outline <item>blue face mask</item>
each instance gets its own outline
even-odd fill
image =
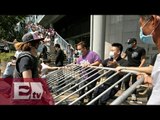
[[[147,44],[154,44],[153,39],[153,38],[152,34],[154,30],[152,31],[150,35],[144,35],[143,32],[142,27],[140,27],[140,35],[139,33],[140,39],[141,41]]]
[[[152,19],[150,19],[141,27],[140,28],[140,35],[139,33],[140,39],[141,41],[147,44],[154,44],[153,38],[152,34],[156,28],[157,28],[160,22],[159,22],[155,28],[155,29],[153,29],[151,33],[149,35],[145,35],[143,34],[143,30],[141,29],[145,28],[143,27],[147,25],[146,24]]]

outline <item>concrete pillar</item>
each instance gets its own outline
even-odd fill
[[[104,52],[105,48],[104,50],[105,44],[105,15],[91,15],[91,34],[90,38],[91,38],[90,42],[92,50],[99,54],[99,56],[102,58],[100,59],[104,59]]]
[[[93,50],[93,15],[90,15],[90,50]]]

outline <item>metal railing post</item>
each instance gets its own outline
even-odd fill
[[[120,105],[132,92],[137,88],[135,87],[143,83],[144,79],[143,76],[142,78],[138,80],[125,91],[124,91],[122,95],[120,96],[109,105]]]

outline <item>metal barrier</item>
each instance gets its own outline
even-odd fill
[[[55,100],[55,105],[80,105],[82,99],[84,99],[85,103],[85,105],[91,105],[96,101],[98,100],[109,91],[121,83],[131,75],[133,74],[137,74],[137,72],[133,71],[128,71],[124,70],[120,72],[117,72],[115,68],[101,67],[83,67],[79,65],[73,64],[69,64],[59,69],[49,73],[47,76],[47,82]],[[110,86],[110,87],[102,92],[102,93],[95,97],[92,96],[92,98],[90,101],[86,101],[88,100],[87,96],[88,96],[104,85],[107,81],[111,80],[119,74],[121,74],[124,73],[123,77]],[[143,82],[143,78],[139,80],[135,83],[114,101],[109,105],[119,105],[135,90],[137,85],[139,85]],[[110,73],[110,72],[114,72],[110,76],[106,78],[106,75]],[[97,83],[93,87],[89,89],[89,86],[93,85],[93,83]],[[83,90],[85,90],[84,94],[80,95],[79,93]]]
[[[145,78],[142,78],[138,80],[130,87],[119,97],[110,104],[111,105],[118,105],[122,103],[132,92],[136,89],[136,87],[142,83],[143,83],[144,79]]]

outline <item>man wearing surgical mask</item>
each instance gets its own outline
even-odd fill
[[[144,48],[137,46],[137,42],[136,38],[130,38],[130,40],[129,38],[127,42],[128,46],[128,47],[125,52],[123,56],[121,57],[126,58],[127,56],[128,63],[128,67],[142,67],[144,64],[145,63],[146,51]],[[136,101],[137,100],[136,97],[136,90],[132,93],[131,97],[131,101],[130,102]],[[137,75],[133,74],[131,77],[132,77],[132,83],[131,81],[132,85],[135,81],[136,83]],[[130,80],[126,81],[125,82],[125,87],[126,89],[129,88],[129,84]]]
[[[121,55],[123,48],[122,44],[118,43],[113,43],[111,49],[109,53],[109,58],[108,58],[104,60],[103,60],[101,65],[104,67],[108,67],[115,68],[118,66],[127,66],[128,64],[128,62],[124,59],[121,58]],[[119,79],[123,77],[123,74],[117,74],[117,75],[107,81],[97,89],[94,91],[93,95],[93,99],[107,89],[112,85],[118,81]],[[119,87],[114,87],[114,88],[110,90],[99,99],[99,100],[94,103],[94,105],[106,105],[107,101],[117,93],[120,88],[121,84],[121,83],[117,86]],[[115,73],[115,71],[111,71],[106,74],[106,78],[108,78],[109,77]]]
[[[103,60],[101,65],[104,67],[110,67],[114,68],[118,66],[120,61],[121,60],[125,60],[121,58],[121,54],[123,47],[119,47],[122,46],[120,43],[113,43],[111,49],[109,53],[109,57],[107,59]]]
[[[158,53],[160,53],[160,16],[158,15],[141,15],[139,20],[140,26],[140,38],[142,41],[143,42],[147,44],[153,44],[153,43],[157,46],[158,50]],[[151,74],[151,78],[149,79],[152,79],[153,89],[150,97],[148,103],[147,101],[147,105],[160,105],[160,54],[158,54],[156,60]]]
[[[101,59],[99,55],[96,52],[89,50],[89,46],[86,42],[82,41],[78,43],[77,46],[77,50],[79,51],[79,55],[80,55],[76,62],[76,64],[78,64],[82,66],[82,67],[95,66],[99,66],[100,62],[101,64]],[[90,73],[86,76],[86,77],[90,76],[94,74],[95,74],[94,76],[89,78],[85,80],[85,78],[82,78],[82,82],[84,80],[86,81],[79,85],[81,86],[78,87],[81,87],[86,84],[90,82],[99,76],[100,75],[96,72],[98,71],[94,71]],[[94,87],[95,87],[95,86],[97,82],[98,81],[94,81],[94,82],[87,86],[87,89],[88,91]],[[79,96],[82,96],[85,92],[85,88],[84,88],[79,92]],[[92,91],[89,95],[88,93],[88,100],[90,101],[92,97]],[[83,97],[80,101],[81,103],[79,104],[84,105],[85,103],[84,104],[84,99]]]

